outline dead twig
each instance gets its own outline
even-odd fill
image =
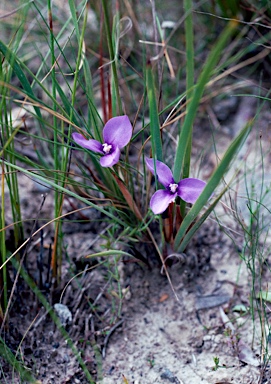
[[[105,358],[107,345],[109,341],[109,339],[116,329],[123,324],[124,320],[125,319],[122,319],[114,325],[109,331],[109,332],[105,338],[104,341],[104,343],[102,351],[102,355],[103,359]]]

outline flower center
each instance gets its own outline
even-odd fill
[[[112,149],[112,145],[110,145],[106,143],[104,143],[103,145],[102,143],[103,148],[103,152],[106,154],[108,154],[111,150]]]
[[[172,193],[175,193],[178,187],[178,184],[173,183],[169,185],[169,188]]]

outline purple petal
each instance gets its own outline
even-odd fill
[[[90,140],[85,139],[84,136],[78,133],[73,133],[72,136],[73,140],[79,145],[90,150],[94,152],[103,154],[103,148],[101,143],[93,139],[88,139]]]
[[[150,201],[150,206],[154,214],[159,214],[164,212],[167,208],[170,203],[174,201],[177,195],[177,193],[172,194],[170,191],[166,190],[157,190],[153,195]]]
[[[111,167],[115,165],[119,160],[120,156],[120,150],[117,146],[116,148],[113,152],[102,157],[101,156],[100,163],[103,167]]]
[[[112,145],[116,147],[122,148],[127,145],[131,138],[132,134],[132,126],[129,120],[128,116],[124,115],[124,116],[115,117],[110,119],[105,125],[103,131],[103,135],[104,143],[106,143]]]
[[[178,187],[179,187],[177,192],[179,197],[183,200],[189,203],[195,203],[195,202],[203,190],[206,184],[204,181],[194,178],[187,178],[182,180],[178,183]]]
[[[163,163],[163,162],[156,160],[156,172],[158,179],[158,180],[164,187],[168,187],[170,184],[174,183],[174,181],[172,173],[168,166]],[[146,164],[149,170],[151,171],[153,175],[155,175],[154,164],[154,160],[152,159],[146,158]]]

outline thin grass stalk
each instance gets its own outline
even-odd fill
[[[262,295],[262,267],[266,259],[259,248],[264,248],[265,244],[265,240],[260,240],[263,229],[262,223],[263,217],[262,210],[263,206],[270,213],[269,209],[262,204],[268,192],[265,181],[265,172],[263,154],[261,140],[260,141],[261,169],[260,176],[256,161],[251,170],[251,179],[248,180],[246,171],[245,174],[245,184],[246,194],[248,198],[246,203],[249,213],[249,224],[244,228],[245,240],[242,253],[242,258],[245,262],[248,269],[251,275],[251,284],[250,307],[253,324],[255,324],[256,324],[256,310],[258,313],[261,326],[262,337],[265,338],[264,311],[262,299],[266,299]],[[261,359],[263,363],[265,352],[265,347],[261,342]],[[256,330],[254,325],[253,336],[253,344],[256,334]],[[260,299],[260,303],[256,299]],[[268,232],[266,236],[268,238]]]
[[[14,223],[18,223],[19,224],[14,224],[14,231],[15,247],[18,247],[20,245],[24,238],[23,231],[22,219],[20,201],[19,190],[18,177],[17,179],[18,173],[16,172],[11,172],[11,174],[7,176],[10,180],[10,184],[9,185],[11,189],[10,192],[11,202],[13,215],[13,219]],[[12,151],[10,159],[14,164],[16,161],[14,154],[14,143],[12,143]]]
[[[155,90],[154,79],[151,65],[149,63],[146,68],[147,90],[147,94],[149,106],[150,120],[151,141],[152,149],[152,156],[154,160],[154,168],[156,171],[156,160],[163,161],[162,143],[159,118],[158,109],[156,99],[156,94]],[[161,216],[159,220],[159,225],[160,233],[162,237],[162,244],[164,244],[163,226],[163,222]],[[158,181],[155,170],[155,178],[156,190],[158,187]]]
[[[151,65],[149,63],[146,68],[147,92],[148,101],[149,105],[150,123],[151,140],[152,152],[152,156],[154,160],[155,180],[156,189],[158,189],[158,181],[156,173],[156,160],[163,161],[162,140],[161,136],[160,127],[158,108],[156,98],[155,86],[154,82],[154,78]],[[165,242],[162,216],[159,219],[159,228],[162,240],[162,248]]]
[[[8,305],[8,301],[7,278],[7,269],[5,265],[3,269],[0,273],[0,288],[2,293],[1,297],[2,299],[0,305],[0,319],[2,319],[2,317]],[[0,206],[1,212],[1,228],[5,228],[5,169],[4,164],[2,164],[1,185],[1,208]],[[2,263],[4,264],[6,260],[7,253],[6,252],[6,235],[5,231],[1,231],[1,253]]]
[[[101,14],[100,26],[99,33],[100,31],[99,48],[99,74],[100,78],[101,96],[101,100],[103,115],[102,113],[104,124],[108,119],[108,113],[106,105],[106,95],[105,88],[106,90],[105,83],[105,75],[103,57],[103,32],[104,18],[104,14],[102,10],[101,10],[100,14]]]
[[[187,99],[186,107],[186,111],[188,111],[189,101],[191,98],[193,92],[194,80],[194,42],[193,19],[192,12],[193,2],[190,0],[184,0],[184,7],[186,15],[185,22],[184,21],[185,31],[186,57],[186,101]],[[187,140],[187,146],[185,151],[184,162],[182,172],[183,178],[188,178],[190,173],[190,168],[192,145],[192,141],[193,123],[192,121],[189,130]],[[180,203],[180,209],[181,217],[184,218],[186,209],[186,204],[183,200]]]
[[[191,127],[194,121],[196,115],[197,109],[204,91],[205,87],[209,80],[214,68],[218,61],[221,53],[227,42],[229,38],[238,25],[238,21],[232,19],[227,25],[224,30],[221,34],[211,52],[201,73],[198,81],[193,91],[192,97],[189,103],[187,112],[178,142],[175,159],[173,173],[174,180],[179,180],[182,176],[182,170],[184,165],[184,161],[185,155],[189,141],[189,136],[191,131]]]
[[[185,33],[186,55],[186,101],[187,99],[186,109],[188,112],[189,102],[192,95],[194,82],[194,42],[193,23],[192,10],[193,4],[192,0],[184,0],[184,6],[186,14],[185,23]],[[185,152],[184,161],[182,172],[183,174],[183,178],[189,178],[192,145],[192,141],[193,121],[191,121],[188,134],[187,141],[187,147]]]
[[[74,80],[72,92],[72,97],[70,111],[70,115],[69,120],[73,122],[74,109],[76,97],[77,86],[79,73],[82,59],[84,61],[83,55],[84,55],[83,51],[84,35],[87,22],[87,11],[86,9],[84,19],[82,32],[80,36],[78,36],[79,30],[76,19],[76,27],[77,35],[79,39],[79,45],[78,54],[76,62],[76,66],[74,74]],[[57,279],[59,281],[61,277],[60,269],[62,257],[62,242],[59,240],[63,237],[61,236],[62,224],[62,220],[60,220],[55,222],[55,235],[52,259],[53,274]],[[63,176],[55,182],[65,188],[67,181],[67,174],[70,152],[67,145],[65,145],[64,138],[65,138],[64,125],[62,121],[61,128],[61,151],[61,159],[60,163],[56,169],[60,169]],[[56,207],[55,217],[60,217],[62,212],[64,199],[64,194],[60,194],[56,191],[55,195],[56,197],[55,203]],[[59,146],[57,139],[58,130],[57,129],[57,122],[54,115],[54,125],[55,127],[54,132],[56,132],[56,137],[54,137],[54,145]],[[67,136],[68,145],[70,141],[72,125],[69,125]],[[55,73],[52,78],[53,84],[57,84],[56,83]],[[53,97],[56,98],[56,95]]]
[[[19,362],[13,354],[12,352],[1,337],[0,338],[0,355],[17,371],[21,380],[28,383],[38,384],[41,382],[36,380],[29,370],[24,367],[21,362]]]
[[[20,61],[17,57],[4,43],[0,41],[0,50],[5,58],[12,68],[21,84],[26,94],[27,95],[33,100],[37,100],[29,83],[26,76],[25,75],[20,66],[21,65]],[[34,109],[37,115],[39,122],[42,122],[43,120],[39,107],[35,106],[34,104]],[[26,68],[25,65],[24,68]]]
[[[192,238],[203,223],[210,215],[214,210],[216,206],[221,200],[223,196],[227,191],[229,189],[229,185],[227,185],[219,194],[211,204],[202,215],[185,235],[182,240],[178,250],[179,253],[184,252],[185,250]]]
[[[209,181],[205,187],[203,191],[193,206],[185,217],[176,235],[174,243],[174,249],[179,250],[181,246],[181,243],[186,233],[191,225],[200,213],[212,195],[214,191],[221,181],[230,164],[237,152],[240,148],[244,142],[247,136],[251,129],[252,121],[250,121],[241,131],[239,134],[232,142],[225,153],[220,163],[214,172]]]
[[[6,172],[6,178],[9,188],[10,199],[11,203],[14,226],[14,233],[15,247],[18,247],[22,242],[24,238],[20,201],[19,187],[18,180],[18,172]],[[6,153],[7,158],[13,163],[16,163],[16,150],[14,144],[14,138],[18,130],[19,129],[15,129],[13,135],[12,109],[13,107],[10,103],[7,107],[9,110],[9,116],[6,115],[5,119],[6,131],[7,138],[9,142]],[[10,140],[11,136],[13,138]]]
[[[18,129],[13,129],[12,122],[12,105],[10,99],[10,92],[9,88],[5,86],[5,82],[9,83],[12,72],[11,65],[8,65],[8,61],[4,62],[1,59],[0,68],[0,76],[4,81],[1,85],[1,94],[2,96],[0,104],[1,116],[0,115],[1,134],[2,156],[7,159],[12,163],[16,163],[16,158],[14,144],[14,138],[18,131]],[[12,216],[13,220],[14,246],[16,249],[23,241],[24,235],[21,212],[17,172],[9,172],[9,167],[6,168],[4,164],[2,164],[1,185],[1,220],[1,228],[5,228],[5,180],[7,185],[9,193]],[[5,264],[0,276],[1,302],[0,308],[1,310],[0,316],[3,320],[8,304],[8,281],[7,268]],[[6,243],[6,234],[4,230],[1,234],[0,250],[2,265],[6,263],[7,256]]]
[[[75,6],[75,2],[74,0],[70,0],[68,1],[70,10],[72,17],[73,22],[73,26],[75,30],[78,41],[80,40],[80,34],[78,22],[77,15],[77,11]]]
[[[45,176],[42,176],[34,172],[32,172],[14,164],[8,162],[3,159],[0,158],[0,162],[5,164],[11,168],[20,171],[21,173],[25,173],[27,175],[32,178],[34,178],[42,182],[43,183],[47,184],[59,191],[59,193],[64,193],[72,197],[73,197],[87,205],[97,210],[113,220],[113,221],[117,223],[123,227],[127,227],[126,223],[119,218],[113,213],[109,212],[109,211],[104,209],[100,206],[97,204],[91,202],[90,200],[83,197],[73,192],[68,189],[56,184]],[[55,220],[57,219],[56,217]]]
[[[122,116],[123,112],[122,105],[120,96],[117,69],[117,52],[114,51],[112,33],[110,26],[109,14],[108,9],[110,3],[106,0],[102,0],[102,4],[104,13],[104,20],[105,24],[108,47],[109,50],[110,62],[112,70],[112,89],[114,89],[115,93],[116,94],[114,94],[117,106],[117,114]]]
[[[84,60],[83,66],[85,83],[86,90],[86,94],[89,101],[88,104],[88,117],[87,126],[92,128],[94,132],[93,136],[96,140],[101,141],[102,139],[101,133],[99,129],[98,128],[100,121],[100,117],[95,106],[94,101],[93,91],[92,80],[89,64],[88,64],[87,60]]]
[[[86,7],[85,11],[82,29],[79,40],[79,46],[77,58],[76,63],[76,67],[74,75],[74,79],[72,93],[72,98],[71,103],[72,109],[71,107],[70,121],[74,120],[73,119],[74,108],[76,99],[76,95],[78,79],[82,59],[84,63],[85,59],[83,50],[84,38],[87,23],[88,11]],[[70,130],[69,133],[70,135]],[[69,135],[68,138],[69,140]]]
[[[20,274],[29,287],[38,299],[50,316],[60,332],[62,336],[68,344],[81,367],[86,377],[91,384],[96,384],[92,377],[87,368],[82,358],[80,353],[73,342],[68,333],[62,325],[58,317],[50,305],[47,301],[45,297],[40,291],[34,282],[25,270],[15,258],[12,258],[11,261],[13,265]]]
[[[163,161],[162,141],[161,138],[160,126],[158,110],[156,99],[156,94],[155,90],[154,79],[152,71],[152,68],[150,64],[148,64],[146,69],[147,91],[148,100],[149,104],[150,122],[151,139],[152,149],[152,156],[154,160],[154,166],[155,164],[155,160]]]
[[[31,84],[34,87],[36,80],[37,79],[38,79],[42,71],[44,66],[47,62],[48,58],[50,55],[50,50],[48,50],[46,54],[46,55],[43,56],[43,62],[42,62],[37,70],[36,75],[36,77]],[[67,28],[67,27],[71,21],[71,17],[68,17],[66,21],[57,35],[55,39],[55,44],[57,44],[59,49],[62,51],[61,47],[58,44],[58,42],[61,37],[63,33]],[[37,2],[32,2],[33,6],[36,10],[40,18],[44,23],[44,24],[49,30],[49,26],[46,20],[38,6]]]
[[[50,44],[49,48],[51,53],[51,69],[50,73],[52,81],[52,95],[54,100],[56,100],[56,79],[55,66],[56,62],[55,53],[54,39],[53,22],[52,7],[51,0],[47,0],[48,14],[49,27],[50,39]],[[54,243],[53,250],[52,262],[53,278],[59,278],[58,273],[58,261],[57,259],[58,255],[61,255],[61,246],[59,234],[61,231],[61,221],[55,221]],[[55,114],[53,114],[53,148],[54,170],[55,168],[54,177],[54,183],[58,185],[59,183],[59,175],[60,163],[58,149],[58,137],[57,126],[58,122],[56,118]],[[59,194],[55,190],[54,199],[54,211],[55,217],[59,217],[59,209],[60,205],[59,198]],[[54,101],[52,108],[55,113],[57,110],[57,105]]]
[[[2,271],[0,273],[0,289],[2,293],[1,297],[0,310],[1,310],[0,315],[1,323],[8,304],[7,279],[7,270],[5,265]],[[1,186],[1,208],[0,206],[1,212],[1,228],[5,228],[5,166],[2,162]],[[7,136],[4,129],[5,125],[4,107],[5,103],[5,96],[6,90],[2,84],[1,90],[1,94],[3,95],[0,106],[3,112],[0,116],[0,123],[2,128],[1,133],[1,144],[4,148],[4,138]],[[5,231],[2,231],[1,236],[1,246],[0,251],[2,264],[4,265],[6,258],[6,236]],[[3,78],[3,72],[2,63],[0,59],[0,74]],[[5,154],[4,150],[2,150],[3,157]],[[11,196],[11,190],[10,193]]]
[[[116,11],[113,17],[112,31],[111,33],[112,39],[112,43],[114,55],[114,61],[116,66],[117,78],[117,82],[115,82],[114,76],[112,70],[112,75],[107,77],[106,82],[107,104],[107,110],[108,118],[110,118],[117,115],[119,110],[118,105],[118,99],[117,92],[119,92],[118,71],[118,56],[117,58],[119,48],[120,24],[120,16],[117,4],[116,7]],[[121,105],[122,107],[122,102]]]
[[[87,94],[89,102],[89,106],[91,111],[91,118],[92,124],[89,125],[92,129],[91,135],[97,140],[101,142],[102,137],[99,126],[101,119],[94,105],[94,99],[93,95],[91,75],[89,67],[87,60],[83,60],[83,64],[88,93]],[[82,53],[84,38],[84,34],[87,23],[88,5],[87,0],[84,5],[85,9],[85,15],[83,23],[83,33],[80,33],[75,5],[73,0],[69,0],[69,4],[73,22],[75,29],[79,46],[79,49],[77,63],[79,65],[83,52]],[[109,170],[101,167],[99,162],[94,158],[92,160],[97,171],[103,181],[109,188],[113,193],[117,194],[116,184]],[[74,82],[74,86],[76,87],[76,82]],[[73,94],[76,96],[75,91]],[[111,38],[112,33],[109,37]],[[77,68],[79,71],[79,66]]]
[[[3,68],[2,62],[0,65],[0,76],[5,80],[1,87],[1,93],[2,97],[0,105],[0,110],[3,112],[0,118],[2,129],[2,155],[8,159],[12,163],[16,163],[16,158],[14,146],[14,138],[19,129],[13,129],[12,124],[12,107],[9,96],[10,92],[9,88],[5,86],[5,83],[9,83],[12,71],[12,65]],[[21,219],[21,214],[19,192],[18,182],[17,177],[17,173],[9,172],[8,167],[5,174],[5,178],[8,186],[11,204],[12,215],[14,223],[19,223],[14,225],[14,229],[15,247],[19,246],[23,239],[23,227]],[[3,149],[6,148],[6,151]]]

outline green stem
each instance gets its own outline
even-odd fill
[[[161,137],[159,117],[157,104],[156,99],[156,94],[155,90],[154,79],[151,65],[149,64],[146,69],[147,87],[147,92],[149,105],[150,117],[150,127],[151,135],[152,151],[152,155],[155,160],[163,161],[162,142]]]
[[[229,38],[237,26],[239,22],[233,20],[228,23],[208,57],[206,64],[205,64],[198,81],[193,91],[192,97],[189,103],[187,112],[181,132],[178,143],[175,159],[174,168],[173,172],[174,180],[180,180],[182,170],[184,165],[184,161],[185,155],[189,141],[189,137],[192,125],[196,115],[197,109],[204,91],[206,85],[209,80],[214,68],[218,61],[221,53],[227,42]]]
[[[54,52],[55,48],[54,45],[53,18],[51,3],[51,0],[48,0],[47,4],[48,8],[49,29],[50,33],[50,40],[51,62],[52,69],[51,70],[52,86],[52,90],[53,100],[56,100],[56,79],[55,68],[56,60]],[[57,119],[55,115],[53,115],[53,130],[54,138],[53,147],[54,169],[55,167],[54,178],[54,183],[58,185],[60,180],[60,174],[59,170],[61,169],[60,163],[61,165],[62,156],[59,156],[58,135],[58,128],[57,130],[58,123]],[[54,248],[52,261],[53,273],[54,277],[56,277],[58,270],[58,255],[61,255],[61,241],[60,243],[61,236],[59,236],[61,232],[61,224],[60,220],[55,222],[54,244]],[[54,214],[56,218],[60,215],[61,207],[61,200],[62,196],[55,190],[54,199]],[[57,106],[54,101],[52,108],[55,113],[57,110]]]
[[[1,273],[0,280],[0,288],[3,293],[3,307],[4,311],[5,311],[8,305],[8,301],[7,280],[7,272],[6,265],[5,265],[2,272],[0,272]],[[1,191],[2,195],[1,200],[1,228],[5,228],[5,192],[4,194],[5,188],[5,184],[4,175],[5,173],[4,164],[2,164],[2,170]],[[1,249],[2,263],[4,264],[6,260],[6,244],[5,231],[1,231]],[[1,306],[0,304],[0,309],[2,309]]]
[[[185,20],[185,30],[186,52],[186,89],[187,111],[188,109],[189,101],[192,95],[193,88],[194,82],[194,42],[193,29],[192,6],[192,0],[185,0],[184,5],[187,16]],[[187,146],[184,159],[183,170],[183,178],[189,178],[192,143],[192,138],[193,122],[192,120],[189,129],[189,133]]]
[[[111,30],[110,25],[108,10],[108,1],[106,0],[102,0],[102,2],[104,13],[104,18],[107,37],[108,46],[110,58],[112,69],[113,78],[115,89],[118,108],[118,114],[120,115],[123,113],[121,100],[119,90],[118,83],[118,79],[116,61],[116,55],[114,51],[112,39],[112,34]]]
[[[187,103],[186,108],[188,112],[189,101],[192,95],[194,82],[194,41],[193,26],[192,7],[193,5],[192,0],[184,0],[184,6],[186,14],[185,24],[185,31],[186,53],[186,99]],[[192,138],[193,124],[193,120],[192,120],[188,130],[187,145],[185,152],[184,161],[182,172],[182,178],[189,178],[192,146]],[[183,201],[181,201],[180,207],[182,218],[185,214],[186,203]]]

